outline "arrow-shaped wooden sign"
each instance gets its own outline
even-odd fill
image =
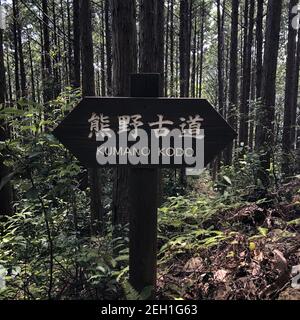
[[[55,130],[54,134],[66,148],[70,150],[80,161],[84,165],[89,168],[94,168],[100,166],[117,166],[132,165],[142,167],[195,167],[197,159],[203,157],[203,165],[207,165],[236,137],[236,133],[216,110],[205,99],[169,98],[115,98],[85,97]]]
[[[83,99],[79,104],[54,131],[54,135],[88,168],[96,168],[100,166],[131,166],[128,189],[130,208],[129,281],[138,292],[149,286],[155,289],[156,281],[157,227],[158,167],[185,167],[201,169],[208,164],[236,137],[236,133],[223,118],[206,100],[182,98],[178,99],[156,98],[160,91],[160,74],[136,74],[130,76],[131,94],[132,98],[108,98],[88,97]]]

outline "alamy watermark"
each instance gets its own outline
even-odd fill
[[[201,127],[204,120],[200,115],[191,115],[174,120],[167,119],[165,116],[158,114],[153,121],[144,121],[143,116],[139,114],[131,115],[121,115],[116,118],[107,116],[100,114],[92,113],[88,121],[90,129],[88,135],[89,139],[93,139],[100,144],[95,151],[96,160],[99,165],[141,165],[145,166],[150,165],[173,166],[185,166],[191,168],[187,170],[187,175],[199,175],[204,168],[204,131]]]

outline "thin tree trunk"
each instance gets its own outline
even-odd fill
[[[18,0],[15,0],[15,4],[16,24],[17,39],[18,45],[18,54],[20,67],[20,71],[21,91],[21,95],[22,97],[26,97],[27,93],[26,82],[26,77],[24,59],[23,49],[22,36],[22,32],[20,23],[20,19],[19,6]]]
[[[101,94],[102,96],[106,96],[106,88],[105,69],[105,14],[104,5],[102,1],[101,8],[101,14],[100,18],[101,24],[101,39],[100,52],[101,72]]]
[[[291,139],[291,143],[293,148],[296,149],[297,143],[297,141],[300,143],[300,139],[299,141],[297,139],[297,134],[296,130],[297,126],[297,115],[298,101],[299,85],[299,81],[300,61],[300,27],[298,30],[298,35],[297,37],[298,39],[296,51],[296,56],[295,77],[295,85],[294,102],[292,110],[292,120]],[[298,123],[298,127],[299,129],[299,125]],[[300,117],[299,120],[300,122]]]
[[[165,30],[165,0],[158,0],[157,8],[158,12],[158,28],[157,32],[158,34],[158,53],[157,51],[158,59],[158,68],[157,72],[161,74],[162,79],[161,80],[160,92],[161,96],[164,96],[164,86],[165,82],[164,78],[165,78],[167,73],[164,67],[164,56],[165,36],[164,38]],[[158,172],[158,206],[161,206],[163,202],[163,194],[164,190],[163,179],[163,171],[159,169]]]
[[[174,16],[174,0],[170,0],[170,24],[171,24],[170,29],[170,93],[171,97],[174,97],[175,93],[174,87],[175,87],[174,60]]]
[[[0,216],[8,216],[13,213],[12,200],[12,191],[11,184],[7,183],[0,191]],[[4,63],[3,40],[3,30],[0,29],[0,106],[2,109],[1,105],[5,103],[6,90],[5,79],[5,67]],[[0,184],[3,178],[9,174],[9,170],[4,163],[4,158],[0,153]],[[2,142],[6,140],[7,138],[6,126],[3,120],[0,120],[0,141]]]
[[[31,83],[32,99],[35,103],[36,101],[35,83],[35,82],[33,61],[32,52],[31,43],[32,42],[28,41],[28,49],[29,55],[30,71]]]
[[[18,48],[18,37],[17,33],[19,32],[17,30],[18,18],[19,20],[17,6],[16,0],[13,0],[13,35],[14,50],[14,54],[15,74],[15,92],[16,100],[18,100],[19,99],[21,95],[20,86],[19,65]]]
[[[53,40],[56,52],[54,59],[55,67],[53,70],[54,88],[54,97],[58,96],[61,90],[61,88],[60,67],[59,67],[61,56],[60,57],[59,46],[58,37],[57,33],[58,29],[57,26],[57,22],[56,5],[55,0],[53,0],[52,3],[53,24]]]
[[[100,77],[101,79],[100,73],[101,67],[99,59],[99,55],[97,51],[96,54],[96,60],[95,62],[97,66],[97,68],[95,72],[95,93],[97,96],[101,96],[101,82]],[[98,67],[99,65],[100,67],[100,68]]]
[[[255,99],[256,101],[255,93],[256,95],[255,86],[256,88],[255,80],[256,80],[254,76],[252,76],[251,79],[251,92],[249,106],[250,107],[249,112],[249,149],[252,153],[254,146],[254,138],[255,120]],[[252,71],[254,75],[254,68],[252,68],[253,71]]]
[[[263,28],[264,0],[258,0],[257,3],[256,36],[256,117],[255,142],[255,146],[257,149],[258,141],[258,136],[257,132],[259,131],[257,118],[259,117],[258,112],[259,114],[259,107],[261,96],[261,92],[263,65]]]
[[[43,57],[44,61],[43,80],[43,93],[44,103],[46,103],[50,101],[53,97],[52,90],[52,69],[51,61],[50,44],[49,28],[48,7],[48,1],[46,0],[42,0],[43,18]],[[48,111],[46,107],[46,109],[46,114]]]
[[[221,8],[221,4],[220,0],[217,0],[217,13],[218,19],[217,17],[218,23],[218,103],[219,111],[222,115],[224,111],[224,34],[223,21],[224,17],[222,15]]]
[[[8,95],[10,104],[12,103],[13,99],[12,87],[11,72],[10,68],[9,53],[9,46],[7,46],[6,51],[6,64],[8,79],[8,92],[9,90]]]
[[[189,97],[190,79],[191,43],[191,7],[192,5],[190,0],[180,0],[180,21],[179,44],[179,49],[180,71],[180,97]],[[182,186],[186,188],[187,182],[186,171],[184,167],[181,171],[180,180]]]
[[[74,74],[73,85],[75,88],[80,87],[80,83],[81,77],[80,75],[81,71],[81,65],[80,60],[81,56],[80,51],[81,47],[80,34],[80,18],[79,20],[80,11],[79,0],[73,0],[73,30],[74,40],[73,44],[74,58]]]
[[[289,24],[288,39],[287,52],[286,75],[285,97],[284,116],[283,141],[282,144],[283,153],[282,166],[282,170],[285,176],[293,175],[293,168],[292,153],[294,150],[294,139],[292,139],[292,127],[296,125],[293,122],[293,116],[294,108],[296,111],[295,99],[296,89],[295,85],[296,69],[296,42],[297,30],[293,27],[292,22],[294,18],[294,14],[292,11],[293,7],[298,4],[298,0],[290,0],[289,9]]]
[[[266,27],[266,38],[264,54],[264,61],[261,100],[262,100],[261,107],[259,114],[258,147],[261,152],[260,161],[261,163],[258,175],[266,190],[270,185],[270,181],[268,172],[273,154],[274,142],[274,129],[275,111],[276,89],[277,57],[278,59],[280,26],[282,6],[282,0],[268,0],[268,9]]]
[[[201,13],[202,11],[201,18],[201,29],[200,48],[200,54],[199,73],[199,97],[202,97],[203,85],[203,71],[204,53],[204,37],[205,19],[205,11],[206,9],[205,4],[205,0],[203,0],[201,8]]]
[[[217,14],[218,36],[218,90],[218,108],[221,115],[224,115],[224,87],[224,16],[225,4],[223,1],[223,9],[221,12],[221,1],[217,0]],[[213,179],[215,182],[220,166],[221,156],[218,156],[213,163],[212,168],[212,173]]]
[[[161,93],[160,91],[161,96],[163,96],[164,90],[164,74],[165,76],[164,67],[164,44],[165,22],[165,0],[157,0],[157,38],[158,36],[157,43],[157,72],[161,74],[161,88],[160,86]]]
[[[180,0],[180,28],[179,47],[180,53],[179,51],[180,57],[180,97],[189,97],[190,73],[190,60],[191,54],[190,56],[191,48],[191,0]]]
[[[195,78],[195,97],[200,97],[199,93],[200,93],[201,88],[200,79],[200,62],[201,56],[200,56],[201,34],[201,16],[199,13],[199,17],[196,19],[199,24],[199,29],[197,34],[196,43],[196,68],[195,73],[196,71]]]
[[[225,51],[225,70],[224,81],[225,85],[224,90],[224,118],[227,119],[228,113],[228,103],[227,105],[229,94],[229,71],[230,53],[230,44],[229,46],[230,41],[227,39],[226,38]]]
[[[169,42],[170,28],[169,24],[170,20],[170,0],[168,0],[167,10],[166,27],[165,46],[165,66],[164,87],[164,91],[165,91],[164,95],[167,96],[168,96],[169,74],[168,76],[169,64]]]
[[[237,116],[236,118],[238,99],[238,80],[237,82],[238,74],[238,29],[239,7],[239,0],[232,0],[232,5],[231,28],[231,34],[230,57],[230,61],[229,84],[229,96],[228,117],[227,115],[228,123],[236,130],[237,128]],[[226,152],[225,160],[225,164],[230,165],[232,162],[233,148],[234,144],[231,143]]]
[[[111,15],[110,4],[109,0],[105,0],[105,31],[106,49],[106,53],[107,73],[107,92],[108,96],[112,96],[112,39],[111,41],[112,32],[111,27],[112,29],[111,22]]]
[[[263,64],[263,55],[262,57],[263,51],[263,22],[264,4],[264,0],[257,0],[257,11],[256,38],[256,89],[256,97],[258,100],[261,96],[261,86],[262,78]]]
[[[194,32],[193,36],[192,55],[192,65],[191,82],[191,93],[192,97],[195,97],[196,95],[196,62],[197,44],[197,19],[195,15],[194,20],[194,28],[193,32]]]
[[[176,73],[175,82],[175,96],[178,97],[180,96],[180,84],[181,86],[180,79],[180,51],[179,40],[177,36],[176,48],[175,53],[175,75]]]
[[[249,103],[251,83],[251,71],[252,49],[253,37],[254,19],[254,15],[255,5],[254,0],[250,0],[250,9],[248,0],[246,0],[245,5],[244,26],[245,30],[244,37],[244,44],[243,73],[241,93],[240,121],[240,126],[239,141],[246,146],[248,145],[249,135]]]
[[[299,27],[298,33],[297,52],[296,63],[295,88],[296,86],[294,100],[295,98],[294,104],[296,109],[295,112],[295,129],[294,127],[295,135],[295,139],[296,159],[296,168],[295,168],[297,173],[300,172],[300,116],[298,113],[298,120],[297,117],[297,110],[298,104],[299,84],[299,80],[300,60],[300,29]],[[293,133],[292,136],[293,138]]]
[[[81,32],[82,56],[82,92],[83,96],[95,96],[95,85],[93,44],[92,31],[91,8],[91,0],[80,0],[80,28]],[[96,169],[90,169],[88,173],[91,192],[91,231],[92,235],[97,235],[103,231],[103,209],[101,199],[102,194],[101,185],[101,180],[100,171]]]
[[[68,32],[67,31],[68,39],[68,59],[69,77],[69,81],[68,85],[72,84],[72,80],[74,79],[74,70],[73,53],[72,40],[71,21],[71,15],[70,0],[67,0],[67,16],[68,28],[67,26]]]
[[[60,12],[62,27],[63,37],[62,35],[63,43],[63,66],[62,71],[63,69],[63,75],[62,79],[63,81],[62,85],[63,87],[67,85],[68,81],[69,72],[68,63],[67,53],[68,51],[67,47],[66,32],[66,26],[65,15],[64,10],[63,0],[60,0]]]

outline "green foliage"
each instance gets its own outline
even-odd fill
[[[259,155],[256,153],[248,153],[248,152],[241,157],[238,155],[243,151],[238,149],[236,160],[233,166],[222,167],[216,185],[217,190],[223,193],[231,196],[234,195],[242,195],[249,194],[261,186],[261,182],[257,180],[257,169],[259,165]]]
[[[122,286],[126,300],[148,300],[151,296],[153,292],[153,287],[151,286],[149,286],[143,289],[141,293],[138,293],[130,284],[127,280],[122,283]]]
[[[160,247],[159,256],[161,265],[172,259],[179,254],[186,254],[194,252],[217,245],[224,240],[229,238],[234,234],[225,234],[221,231],[215,230],[214,221],[214,216],[219,213],[236,208],[240,206],[240,202],[235,202],[236,198],[229,199],[229,198],[215,194],[214,196],[200,195],[195,194],[188,197],[181,196],[169,198],[169,201],[160,209],[159,216],[159,233]]]
[[[53,112],[46,121],[42,114],[42,106],[24,100],[18,104],[19,109],[12,107],[1,110],[8,124],[12,129],[11,138],[1,145],[1,152],[4,156],[6,165],[10,167],[12,173],[1,182],[1,186],[12,180],[15,187],[15,214],[1,222],[0,257],[0,297],[4,299],[40,299],[51,298],[55,299],[86,298],[112,299],[118,297],[121,291],[117,278],[128,261],[128,237],[114,238],[114,232],[109,223],[109,213],[105,222],[105,234],[100,237],[90,238],[89,188],[82,185],[82,178],[86,176],[86,170],[81,167],[75,158],[60,145],[49,132],[55,127],[80,98],[79,91],[70,91],[60,95],[55,101],[51,102]],[[121,233],[126,235],[128,231],[126,227]]]
[[[23,100],[18,103],[18,107],[2,108],[2,117],[11,129],[10,139],[0,144],[0,151],[5,159],[5,163],[10,169],[10,174],[0,181],[0,189],[10,180],[15,187],[14,203],[15,214],[1,222],[0,257],[0,299],[116,299],[121,298],[142,300],[149,298],[153,288],[146,288],[139,294],[128,284],[128,264],[129,258],[128,241],[128,225],[119,231],[111,226],[111,171],[106,171],[104,177],[104,193],[105,219],[102,224],[104,232],[101,236],[90,237],[90,191],[87,182],[87,172],[78,162],[50,133],[80,99],[80,92],[70,90],[51,102],[52,114],[45,119],[42,105]],[[257,169],[259,162],[259,154],[237,150],[238,156],[233,166],[222,167],[216,182],[211,181],[208,174],[204,174],[199,181],[190,179],[187,189],[180,187],[179,172],[174,170],[165,170],[163,174],[165,185],[164,196],[168,198],[165,204],[160,208],[158,217],[159,265],[162,268],[183,255],[197,256],[202,251],[221,246],[223,242],[230,241],[237,235],[232,230],[230,223],[225,218],[220,229],[220,216],[243,206],[247,197],[259,189],[261,182],[257,180]],[[254,236],[248,238],[250,250],[255,250],[254,240],[268,237],[269,229],[262,227],[258,227]],[[299,223],[299,219],[288,222],[289,226],[297,227]],[[182,288],[176,288],[174,297],[182,296]],[[277,168],[270,169],[270,176],[277,172]]]

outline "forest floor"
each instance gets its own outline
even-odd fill
[[[300,300],[300,178],[296,178],[281,187],[265,201],[252,203],[241,203],[232,208],[218,210],[200,225],[207,231],[195,233],[194,241],[187,243],[189,238],[177,237],[163,247],[163,255],[171,258],[161,259],[159,266],[158,283],[158,299],[165,299],[219,300],[232,299],[246,299],[250,300],[263,299]],[[187,233],[194,233],[189,230]]]

